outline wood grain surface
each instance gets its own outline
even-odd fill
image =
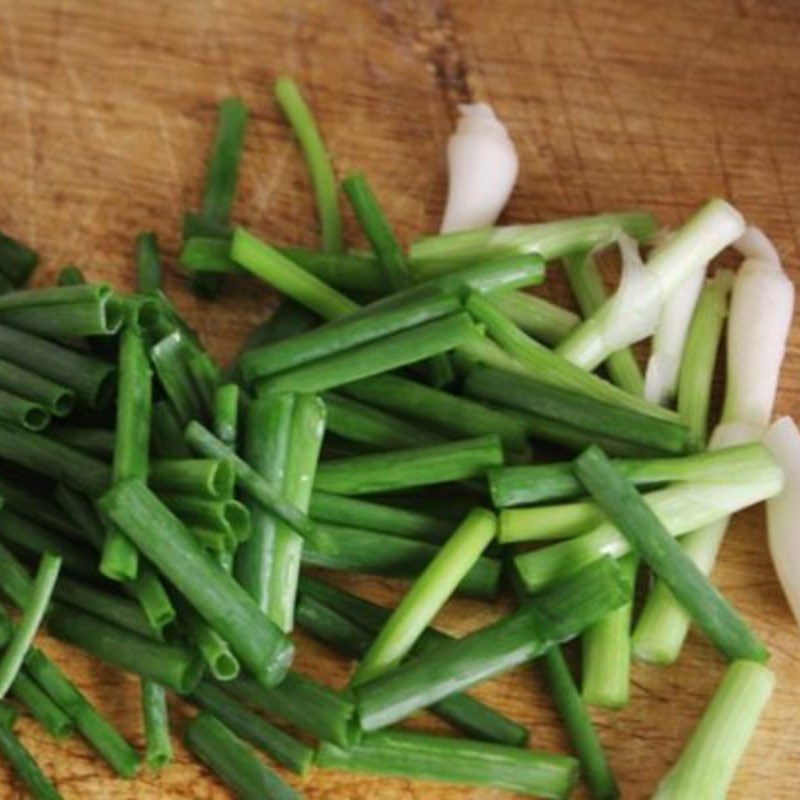
[[[133,236],[142,229],[156,229],[168,253],[167,288],[217,356],[227,360],[273,305],[268,290],[244,279],[232,282],[222,302],[205,303],[190,295],[175,260],[182,211],[196,205],[219,98],[240,94],[253,109],[236,217],[271,241],[314,245],[316,227],[305,169],[270,97],[271,81],[282,72],[296,76],[308,94],[341,176],[354,166],[365,170],[405,240],[437,227],[444,191],[443,149],[459,100],[487,99],[508,125],[520,151],[522,175],[505,219],[527,221],[635,207],[652,208],[666,224],[676,224],[709,195],[726,195],[775,240],[793,277],[800,278],[800,5],[794,0],[687,0],[651,4],[628,0],[536,0],[377,2],[248,0],[199,2],[0,0],[0,228],[31,242],[44,256],[36,282],[45,283],[68,261],[83,266],[92,277],[131,286]],[[736,780],[731,797],[789,800],[800,795],[800,641],[766,554],[762,508],[737,516],[724,548],[715,579],[770,645],[778,688]],[[723,663],[705,640],[693,634],[679,665],[668,669],[634,666],[632,703],[623,712],[595,715],[627,799],[646,798],[679,752],[720,677]],[[230,794],[182,750],[168,771],[129,782],[117,779],[79,738],[57,745],[24,721],[22,737],[68,800],[221,800]],[[318,771],[304,782],[291,779],[310,798],[330,800],[493,799],[504,793]],[[535,669],[525,668],[479,688],[477,694],[532,728],[534,747],[564,751],[567,743]],[[130,739],[142,743],[135,681],[46,639],[44,645]],[[300,636],[298,668],[338,686],[346,680],[349,664]],[[800,392],[800,339],[795,326],[776,411],[796,414]],[[483,604],[458,602],[442,614],[441,626],[458,633],[487,623],[497,611]],[[400,586],[384,580],[352,579],[349,585],[384,602],[397,597]],[[26,796],[9,771],[0,766],[0,799]],[[554,274],[543,291],[567,302],[566,286]],[[347,222],[351,242],[359,241],[351,219]]]

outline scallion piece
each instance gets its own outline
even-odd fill
[[[551,346],[561,341],[581,321],[577,314],[545,299],[526,292],[516,291],[494,293],[489,299],[490,303],[523,330],[535,339]]]
[[[48,429],[48,437],[101,459],[110,461],[113,457],[116,440],[116,435],[115,431],[102,428],[92,428],[58,424]]]
[[[46,611],[61,567],[61,558],[46,553],[41,560],[28,598],[24,607],[22,615],[15,627],[12,637],[0,658],[0,699],[5,697],[20,669]]]
[[[47,408],[39,402],[35,402],[0,388],[0,418],[32,432],[39,432],[46,428],[51,420],[51,415]]]
[[[189,370],[189,360],[193,354],[182,331],[175,331],[159,341],[150,351],[150,357],[159,381],[163,387],[176,417],[181,425],[187,424],[190,420],[202,418],[202,400]]]
[[[229,642],[234,652],[258,679],[269,685],[281,681],[293,656],[293,646],[261,611],[246,592],[211,560],[180,522],[141,481],[131,480],[117,485],[104,496],[100,503],[103,510],[134,542],[140,550],[186,598],[208,623]]]
[[[726,656],[733,660],[744,658],[764,662],[769,656],[763,644],[681,548],[629,481],[615,469],[613,465],[598,448],[589,448],[575,462],[576,474],[608,516],[641,555],[647,563],[666,584],[699,626]]]
[[[295,82],[287,77],[281,77],[276,81],[274,89],[276,99],[295,135],[305,158],[316,200],[317,209],[321,230],[321,244],[324,251],[330,253],[340,253],[343,249],[342,223],[337,198],[338,191],[330,159],[309,107]]]
[[[775,675],[763,665],[750,661],[735,661],[729,667],[692,736],[675,765],[661,782],[653,795],[653,800],[678,800],[684,798],[703,798],[707,800],[724,800],[741,759],[755,731],[759,718],[771,695],[775,681]]]
[[[364,684],[397,666],[463,579],[496,534],[496,517],[485,509],[474,508],[456,529],[402,599],[362,659],[352,681],[353,686]]]
[[[143,637],[107,622],[94,615],[59,604],[48,618],[48,629],[55,636],[75,644],[104,661],[153,681],[182,694],[192,691],[202,676],[203,664],[201,659],[192,651],[182,646],[167,644]]]
[[[498,788],[546,798],[566,798],[578,780],[578,765],[575,759],[496,744],[398,730],[368,734],[351,748],[342,748],[324,741],[318,750],[317,762],[318,766],[410,778]]]
[[[135,751],[106,719],[102,717],[86,698],[49,658],[42,651],[32,648],[25,659],[25,667],[27,671],[36,682],[74,722],[76,728],[121,777],[131,778],[135,776],[139,765],[139,757]]]
[[[137,277],[137,289],[140,293],[149,294],[161,289],[162,285],[162,270],[158,239],[154,232],[144,232],[137,235],[135,242],[135,257]]]
[[[610,611],[627,601],[629,588],[611,559],[603,559],[569,577],[550,591],[537,597],[515,613],[462,638],[442,644],[431,652],[416,658],[388,673],[355,689],[357,709],[362,728],[371,731],[391,725],[455,692],[461,691],[539,656],[555,643],[575,636]]]
[[[240,389],[238,385],[231,383],[218,386],[214,396],[214,430],[219,439],[229,446],[236,447],[238,431],[238,420],[240,401]]]
[[[168,712],[165,687],[149,679],[141,681],[141,700],[145,734],[145,760],[152,771],[159,772],[171,762],[173,757],[172,746],[170,738]]]
[[[219,501],[224,501],[232,498],[235,477],[232,468],[227,462],[211,459],[155,459],[149,463],[148,482],[155,490],[196,496]]]
[[[619,789],[590,716],[580,696],[560,647],[556,644],[542,656],[546,678],[555,703],[581,765],[581,770],[594,800],[615,800],[620,797]]]
[[[286,522],[295,530],[305,535],[313,529],[313,525],[305,514],[293,504],[285,500],[276,486],[265,479],[230,448],[226,446],[198,422],[192,421],[186,428],[185,439],[192,449],[205,457],[227,461],[233,468],[238,482],[247,493],[264,507]]]
[[[161,491],[158,498],[189,527],[230,533],[236,541],[244,541],[249,537],[251,528],[249,510],[237,500],[216,500],[190,494],[175,494]]]
[[[151,410],[151,442],[156,455],[162,458],[191,458],[192,452],[183,439],[182,427],[175,413],[166,401],[162,400],[154,403]]]
[[[39,260],[38,254],[20,241],[0,232],[0,272],[13,286],[18,287],[24,285],[29,279]]]
[[[114,366],[93,356],[71,350],[63,346],[26,332],[4,325],[0,325],[0,357],[74,391],[79,402],[93,408],[104,407],[110,398],[114,387]]]
[[[22,668],[16,676],[10,690],[10,695],[25,707],[44,730],[57,739],[65,739],[72,735],[75,726],[67,715],[36,683]]]
[[[41,405],[51,414],[61,417],[68,415],[74,408],[75,402],[75,391],[39,375],[35,372],[16,365],[6,360],[0,360],[0,386],[7,392]]]
[[[187,727],[185,737],[187,747],[204,762],[243,800],[295,800],[299,797],[282,779],[259,759],[251,748],[240,739],[226,726],[208,712],[201,712]]]
[[[59,271],[56,282],[57,286],[74,286],[83,284],[87,282],[84,274],[81,268],[73,264],[68,264]]]
[[[191,699],[203,708],[213,714],[237,735],[274,758],[280,763],[300,775],[306,775],[310,769],[314,760],[314,751],[306,745],[242,706],[232,697],[213,684],[203,681],[192,693]]]
[[[305,514],[308,510],[325,429],[326,411],[325,404],[318,396],[304,395],[296,398],[294,405],[282,487],[283,497]],[[290,526],[283,521],[279,521],[276,531],[273,559],[271,566],[268,615],[279,628],[287,633],[292,630],[294,610],[304,539]]]
[[[13,768],[15,773],[31,794],[34,800],[63,800],[61,795],[42,771],[36,761],[12,731],[10,724],[5,721],[0,721],[0,751]],[[2,709],[9,708],[3,704]]]

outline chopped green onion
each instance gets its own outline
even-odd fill
[[[352,681],[352,686],[361,685],[390,670],[399,664],[495,536],[496,530],[496,517],[482,508],[475,508],[466,517],[405,595],[362,659]]]
[[[736,661],[730,665],[697,727],[677,762],[661,782],[653,795],[653,800],[678,800],[682,798],[702,798],[709,800],[724,800],[741,759],[755,730],[760,716],[772,693],[775,681],[775,675],[763,665],[749,661]]]
[[[238,420],[240,400],[240,389],[238,385],[231,383],[218,386],[215,392],[213,421],[214,419],[214,432],[225,444],[232,447],[236,446],[238,435]]]
[[[35,682],[22,668],[16,676],[10,690],[10,695],[27,709],[44,730],[57,739],[65,739],[71,736],[74,731],[74,725],[67,715]]]
[[[3,720],[0,724],[0,751],[13,768],[15,773],[30,792],[34,800],[63,800],[61,795],[41,770],[36,761],[12,731],[10,722]],[[3,711],[8,707],[2,704]],[[9,716],[3,712],[2,717]]]
[[[306,161],[316,201],[321,230],[322,249],[329,253],[340,253],[343,249],[342,223],[337,198],[337,187],[330,159],[311,112],[297,85],[289,77],[281,77],[276,81],[274,89],[276,99],[288,121],[298,141]]]
[[[457,739],[405,731],[386,731],[367,735],[353,747],[345,749],[324,741],[318,750],[317,762],[318,766],[410,778],[498,788],[546,798],[566,798],[578,780],[578,763],[570,757],[536,752],[494,743]]]
[[[43,406],[46,411],[56,416],[62,417],[68,415],[75,408],[75,391],[39,375],[35,372],[16,365],[6,360],[0,360],[0,387],[8,392]]]
[[[636,549],[647,563],[669,587],[700,627],[723,653],[731,659],[746,658],[758,661],[765,661],[769,657],[766,648],[678,544],[629,481],[615,469],[613,465],[598,448],[590,448],[575,461],[575,472],[609,517]]]
[[[65,266],[59,271],[56,282],[57,286],[76,286],[87,282],[83,272],[78,266],[70,264]]]
[[[539,341],[552,346],[563,340],[572,329],[577,326],[580,320],[577,314],[545,299],[526,292],[517,291],[495,292],[489,299],[490,303],[530,336]]]
[[[162,270],[158,239],[154,232],[144,232],[137,235],[135,242],[135,256],[137,276],[137,289],[139,293],[150,294],[162,288]]]
[[[39,260],[38,254],[18,240],[0,232],[0,273],[15,287],[24,285],[29,279]]]
[[[213,459],[157,459],[150,462],[147,482],[156,490],[197,496],[215,500],[227,500],[232,498],[235,477],[231,466],[227,462]]]
[[[145,755],[148,766],[155,772],[160,771],[172,761],[173,755],[169,731],[168,711],[165,690],[163,686],[151,680],[146,679],[141,682],[141,699],[145,733]]]

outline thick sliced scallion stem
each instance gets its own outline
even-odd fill
[[[82,451],[101,459],[110,461],[113,457],[116,441],[116,435],[115,431],[102,428],[90,428],[59,424],[48,429],[48,437],[71,447]]]
[[[73,410],[75,403],[75,393],[70,389],[46,378],[33,371],[24,368],[5,360],[0,360],[0,387],[8,392],[42,405],[48,412],[56,416],[65,416]]]
[[[231,464],[241,488],[266,509],[272,512],[302,534],[307,534],[313,529],[313,525],[305,514],[293,504],[284,499],[278,487],[264,478],[233,451],[197,422],[193,420],[186,428],[185,439],[192,449],[205,457],[223,460]]]
[[[729,270],[718,270],[714,277],[708,280],[701,294],[689,329],[679,373],[677,395],[677,408],[680,417],[689,428],[696,446],[701,447],[706,441],[708,429],[708,420],[714,369],[725,319],[727,315],[727,302],[734,277]]]
[[[211,459],[155,459],[149,463],[148,483],[157,490],[191,495],[224,501],[232,498],[235,477],[232,468],[227,462]]]
[[[436,543],[447,537],[454,527],[450,522],[415,510],[401,508],[356,498],[341,496],[319,491],[314,491],[311,498],[310,513],[313,519],[348,527],[360,527],[397,536]]]
[[[176,494],[161,492],[159,496],[162,502],[188,526],[214,531],[219,531],[232,534],[236,541],[244,541],[250,536],[250,517],[248,509],[240,502],[233,500],[215,500],[189,494]]]
[[[242,267],[325,319],[334,319],[350,313],[358,309],[359,305],[320,280],[274,248],[260,240],[242,228],[236,228],[231,247],[231,258]]]
[[[367,735],[351,748],[345,749],[324,741],[318,752],[317,762],[318,766],[410,778],[498,788],[546,798],[564,798],[570,794],[578,778],[578,763],[570,757],[541,753],[494,743],[478,742],[404,731],[386,731]]]
[[[599,271],[591,253],[586,253],[579,256],[569,257],[564,260],[564,269],[571,288],[584,317],[588,317],[598,310],[607,300],[607,294]],[[610,379],[619,387],[637,396],[644,396],[644,379],[633,352],[627,348],[609,354],[605,363]]]
[[[166,692],[163,686],[151,680],[144,679],[141,683],[141,698],[145,735],[145,755],[146,761],[151,770],[158,772],[168,765],[172,760],[173,754],[169,731],[169,724]]]
[[[300,775],[307,774],[314,760],[314,750],[242,706],[232,697],[213,684],[203,681],[192,694],[191,699],[216,716],[236,734],[251,744],[273,757],[280,763]]]
[[[266,381],[264,386],[270,391],[277,392],[292,391],[302,393],[320,392],[357,380],[395,369],[426,359],[435,354],[446,352],[480,336],[479,332],[466,314],[458,313],[384,337],[285,372]]]
[[[28,280],[38,262],[38,254],[20,241],[0,232],[0,272],[16,287],[24,285]]]
[[[282,487],[284,498],[304,513],[308,513],[312,491],[325,429],[326,410],[324,402],[315,395],[303,395],[296,398],[294,405]],[[285,632],[290,632],[293,627],[294,608],[303,547],[303,538],[285,522],[279,521],[276,531],[275,544],[270,574],[269,603],[268,614],[275,624]]]
[[[228,681],[237,677],[240,672],[240,665],[226,640],[203,620],[191,606],[176,597],[175,602],[179,615],[179,619],[187,638],[196,648],[202,656],[211,674],[216,679],[222,681]]]
[[[150,430],[150,413],[152,397],[152,376],[145,346],[138,328],[130,322],[122,332],[119,356],[119,378],[117,404],[116,442],[113,465],[113,482],[117,483],[129,479],[146,480],[148,473]],[[136,578],[139,566],[138,552],[133,544],[123,533],[113,526],[108,526],[108,532],[103,548],[99,571],[105,576],[118,581],[132,580]]]
[[[222,382],[222,374],[219,367],[209,353],[201,351],[192,353],[189,358],[186,366],[199,400],[203,419],[213,420],[215,412],[215,399],[216,391]]]
[[[523,330],[537,340],[552,346],[564,339],[569,332],[579,324],[580,318],[573,312],[543,298],[522,291],[497,292],[489,298],[490,303]]]
[[[646,459],[616,459],[613,465],[636,486],[646,488],[677,481],[736,482],[752,468],[758,469],[764,464],[766,452],[762,444],[752,443],[681,457]],[[571,463],[564,462],[539,465],[515,466],[492,470],[489,475],[490,490],[495,507],[506,507],[568,499],[581,496],[585,490],[574,474]]]
[[[678,800],[682,798],[702,798],[709,800],[724,800],[742,757],[754,733],[760,716],[772,693],[775,681],[775,675],[763,665],[749,661],[736,661],[729,666],[709,705],[679,759],[659,785],[653,796],[654,800]]]
[[[638,566],[638,559],[632,554],[621,560],[620,567],[624,577],[631,586],[631,601],[612,612],[585,630],[582,639],[582,696],[586,703],[613,709],[624,708],[630,699],[631,624],[633,605],[633,594]]]
[[[5,697],[20,669],[46,611],[61,567],[61,558],[46,553],[42,558],[34,580],[32,588],[21,617],[16,626],[11,639],[0,658],[0,698]]]
[[[641,555],[646,562],[667,585],[700,627],[723,653],[731,659],[747,658],[756,661],[765,661],[769,655],[763,644],[681,548],[629,481],[615,469],[613,465],[598,448],[590,448],[575,461],[576,474],[608,516]]]
[[[15,773],[30,792],[34,800],[63,800],[60,794],[47,777],[41,770],[36,761],[11,730],[11,724],[0,721],[0,751],[13,768]],[[2,708],[9,708],[4,704]]]
[[[452,436],[473,436],[498,435],[509,451],[524,452],[527,445],[527,429],[525,423],[518,418],[499,410],[488,407],[480,403],[394,375],[386,374],[366,379],[342,387],[342,393],[362,401],[427,424],[437,431],[445,431]]]
[[[627,600],[629,588],[611,559],[603,559],[574,575],[513,614],[462,638],[445,643],[386,674],[356,688],[356,702],[362,729],[371,731],[391,725],[418,710],[539,656],[555,643],[576,636],[588,626]]]
[[[104,661],[158,683],[179,693],[188,693],[196,686],[202,675],[203,663],[194,652],[182,646],[167,644],[143,637],[104,621],[93,615],[59,604],[49,616],[48,629],[56,636],[77,645]]]
[[[11,423],[22,427],[27,430],[35,432],[41,431],[49,425],[51,418],[50,413],[46,407],[40,403],[25,398],[0,388],[0,419],[6,420]]]
[[[580,393],[596,400],[661,419],[675,421],[676,415],[622,389],[607,381],[570,363],[563,357],[528,336],[491,304],[488,299],[471,293],[467,301],[467,310],[486,327],[488,333],[512,358],[513,367],[503,363],[492,363],[485,353],[475,353],[479,361],[514,372],[520,372],[541,382]]]
[[[595,800],[615,800],[620,797],[619,789],[590,716],[580,696],[560,647],[556,644],[542,656],[546,678],[555,703],[576,753],[580,761],[583,775]]]
[[[204,762],[243,800],[297,800],[298,796],[283,780],[257,757],[254,751],[213,715],[202,711],[188,726],[185,733],[185,742],[189,749]]]
[[[137,291],[146,295],[162,288],[162,270],[158,239],[154,232],[143,232],[137,235],[135,242],[135,257],[137,277]]]
[[[191,458],[192,452],[184,440],[181,424],[169,404],[162,400],[154,403],[151,410],[151,443],[156,454],[162,458]]]
[[[657,231],[657,223],[650,214],[643,212],[630,212],[560,220],[548,223],[494,227],[445,234],[423,238],[413,244],[410,251],[411,270],[417,280],[447,272],[463,264],[496,257],[517,254],[536,254],[549,261],[584,252],[613,241],[621,229],[635,238],[647,239]]]
[[[82,284],[71,286],[60,286],[11,292],[0,296],[0,320],[5,324],[47,337],[60,338],[69,338],[87,336],[105,336],[117,333],[122,325],[124,314],[124,303],[106,284]]]
[[[175,331],[159,341],[150,351],[150,359],[160,382],[164,389],[179,423],[184,426],[188,421],[202,417],[202,399],[193,380],[188,366],[192,353],[184,334],[180,331]]]
[[[343,747],[348,747],[358,735],[354,705],[348,696],[297,672],[290,670],[282,684],[272,688],[266,688],[251,679],[242,677],[224,685],[223,689],[247,704],[275,715],[301,730],[321,740],[333,742]]]
[[[314,482],[317,489],[338,494],[351,495],[374,493],[462,480],[483,475],[490,468],[503,463],[503,454],[500,440],[494,435],[444,444],[334,460],[321,463]]]
[[[59,739],[65,739],[72,735],[74,728],[73,723],[63,710],[44,692],[26,672],[23,668],[16,676],[10,690],[10,695],[27,709],[38,723],[53,737]]]
[[[28,571],[16,557],[16,556],[0,543],[0,591],[16,606],[21,609],[25,607],[32,593],[33,583]],[[7,615],[2,624],[6,631],[6,640],[11,637],[10,620]]]
[[[238,428],[238,420],[240,401],[240,389],[238,384],[229,383],[217,387],[214,399],[214,412],[213,417],[215,434],[228,446],[235,447],[237,442]]]
[[[337,186],[329,156],[310,110],[297,85],[289,77],[281,77],[276,81],[274,89],[276,99],[295,135],[305,158],[316,200],[317,209],[321,230],[321,244],[324,251],[330,253],[340,253],[343,249],[342,223],[337,198]]]
[[[306,540],[302,555],[303,563],[343,571],[403,578],[417,577],[436,555],[438,548],[426,542],[403,538],[373,531],[321,523],[317,523],[313,531]],[[458,591],[464,594],[485,598],[493,598],[497,593],[500,576],[500,561],[482,556],[467,574],[459,586]]]
[[[264,398],[258,398],[249,406],[245,431],[245,456],[252,469],[272,486],[280,489],[283,484],[295,399],[294,395],[277,395]],[[257,501],[251,499],[250,504],[252,535],[237,551],[234,570],[236,579],[254,600],[261,610],[267,613],[269,606],[270,579],[274,554],[277,520],[274,514]]]
[[[670,453],[681,453],[686,450],[689,439],[689,430],[676,421],[660,419],[626,408],[622,408],[575,391],[539,381],[533,378],[484,366],[475,366],[468,374],[464,389],[471,395],[571,425],[583,430],[610,436],[620,440]]]
[[[521,541],[546,541],[572,538],[587,534],[607,520],[604,514],[593,500],[583,500],[552,506],[543,506],[506,509],[500,512],[498,538],[502,545]]]
[[[90,407],[103,407],[108,401],[113,391],[115,369],[113,365],[92,356],[74,351],[55,343],[26,332],[0,324],[0,357],[74,391],[79,402]]]
[[[673,537],[681,536],[748,506],[772,497],[781,490],[783,474],[775,464],[765,460],[764,465],[745,482],[677,484],[645,495],[643,500]],[[631,551],[630,544],[609,519],[600,523],[589,532],[572,539],[514,557],[515,564],[529,591],[535,591],[605,554],[618,558]],[[560,524],[561,506],[530,509],[510,509],[501,515],[500,539],[504,542],[525,540],[537,536],[538,524],[533,525],[521,517],[528,513],[543,512],[551,527],[552,537]],[[599,507],[587,503],[577,516],[586,520]]]
[[[557,352],[570,361],[589,370],[594,369],[612,353],[651,334],[657,325],[661,307],[670,294],[700,267],[708,263],[723,249],[734,242],[744,232],[745,224],[739,212],[723,200],[715,199],[708,202],[661,247],[653,251],[645,268],[640,262],[630,264],[627,277],[623,271],[623,279],[617,292],[565,339],[557,348]]]
[[[529,737],[528,730],[468,695],[459,693],[450,696],[431,706],[429,710],[476,738],[516,746],[524,746]],[[298,624],[313,636],[345,655],[357,658],[365,653],[374,637],[368,630],[338,611],[334,610],[308,594],[300,594],[296,610]],[[435,647],[437,643],[450,637],[428,628],[421,637],[414,652],[424,652],[424,647]],[[389,618],[392,610],[374,606],[379,617]],[[353,597],[340,593],[346,597]]]
[[[390,670],[400,663],[496,534],[496,517],[482,508],[475,508],[465,518],[405,595],[362,659],[352,681],[353,686],[361,685]]]
[[[229,642],[234,652],[259,680],[267,684],[280,682],[293,656],[293,646],[261,611],[246,592],[211,560],[180,522],[141,481],[131,480],[117,485],[105,495],[100,504],[103,510],[131,539],[209,624]]]
[[[371,406],[334,393],[326,393],[323,397],[327,411],[326,426],[328,431],[350,441],[365,445],[374,450],[390,450],[394,448],[411,448],[440,443],[444,440],[437,434]]]
[[[139,765],[139,757],[135,750],[127,743],[107,720],[103,718],[85,697],[52,661],[42,651],[32,648],[25,659],[25,667],[27,671],[36,682],[60,708],[66,712],[78,730],[107,762],[122,776],[128,778],[134,777]]]

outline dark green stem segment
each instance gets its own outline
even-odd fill
[[[375,626],[359,625],[358,619],[352,619],[344,613],[329,607],[309,594],[303,593],[299,599],[296,611],[298,624],[315,637],[338,651],[355,658],[360,658],[374,639]],[[429,707],[432,712],[476,738],[516,746],[524,746],[529,738],[528,730],[477,700],[464,693],[456,693]],[[429,628],[415,648],[415,653],[421,653],[450,638]],[[351,596],[334,588],[311,581],[313,592],[315,583],[327,590],[344,595],[346,609],[351,609],[347,601]],[[387,620],[391,611],[378,606],[372,607]]]
[[[41,434],[31,432],[0,422],[0,457],[72,487],[93,497],[100,495],[107,489],[111,482],[111,470],[108,464]]]
[[[59,271],[56,282],[57,286],[73,286],[83,284],[87,282],[83,271],[76,265],[70,264],[65,266]]]
[[[0,387],[6,391],[40,405],[49,413],[59,417],[68,415],[75,407],[75,393],[70,389],[39,375],[35,372],[16,365],[6,360],[0,360]]]
[[[360,495],[458,481],[483,475],[490,469],[503,464],[503,452],[499,438],[494,435],[444,444],[341,459],[322,463],[317,471],[315,486],[318,490],[345,495]]]
[[[561,800],[570,794],[578,779],[578,764],[574,758],[531,751],[499,744],[456,739],[397,730],[368,734],[351,748],[345,749],[324,741],[318,751],[317,764],[324,767],[417,779],[490,787]]]
[[[0,357],[38,374],[74,391],[79,402],[92,408],[103,407],[113,394],[115,369],[113,365],[89,355],[71,350],[63,346],[23,331],[0,324]]]
[[[0,232],[0,274],[11,284],[15,287],[23,286],[28,280],[38,262],[38,254],[18,240]]]
[[[12,731],[10,725],[3,721],[0,725],[0,751],[13,768],[16,774],[35,800],[62,800],[62,797],[47,777],[41,770],[33,757]]]
[[[30,431],[36,432],[41,431],[47,427],[51,420],[51,415],[47,408],[40,403],[25,398],[0,388],[0,418]]]
[[[68,738],[74,732],[74,725],[67,715],[35,682],[25,671],[21,670],[16,677],[10,691],[11,696],[25,707],[39,724],[53,737],[59,739]]]
[[[180,422],[168,402],[162,400],[154,403],[151,410],[151,441],[154,452],[159,458],[182,459],[192,458],[192,452],[183,439],[183,430]]]
[[[151,461],[149,466],[148,483],[157,491],[192,495],[201,498],[224,501],[232,498],[235,478],[232,468],[227,462],[214,459],[190,459],[156,459]]]
[[[431,543],[439,543],[450,534],[454,526],[449,521],[411,509],[406,509],[362,499],[337,495],[316,490],[312,493],[310,511],[312,519],[351,528],[359,527],[400,537],[422,540]]]
[[[26,670],[35,681],[62,710],[70,717],[77,729],[115,770],[120,775],[127,778],[134,778],[139,765],[139,756],[108,721],[102,717],[83,695],[50,659],[42,652],[34,648],[29,651],[25,661]]]
[[[243,490],[266,509],[272,512],[301,534],[308,535],[313,529],[313,525],[306,515],[295,506],[284,499],[278,487],[266,480],[230,448],[214,436],[198,422],[191,421],[184,432],[185,440],[193,450],[206,457],[226,461],[232,466],[238,482]]]
[[[48,622],[48,628],[53,635],[77,645],[104,661],[153,681],[181,694],[186,694],[193,690],[202,676],[203,662],[196,653],[186,647],[154,641],[109,623],[91,614],[59,604],[51,613]]]
[[[279,686],[267,688],[248,678],[241,677],[224,685],[224,690],[232,694],[246,704],[275,715],[301,730],[321,740],[333,742],[347,748],[357,736],[358,728],[355,719],[353,703],[348,697],[295,671],[290,671]]]
[[[141,700],[145,734],[145,758],[150,769],[156,772],[160,771],[172,761],[173,755],[170,733],[166,692],[163,685],[148,679],[142,679],[141,684]]]
[[[240,402],[240,387],[234,383],[217,386],[214,397],[214,412],[213,416],[214,432],[221,441],[232,448],[236,448],[238,433],[238,421]]]
[[[594,800],[615,800],[621,796],[614,776],[588,711],[581,698],[560,647],[556,645],[548,650],[542,657],[543,666],[550,691],[572,744],[581,764],[581,770]]]
[[[555,643],[572,638],[606,614],[628,601],[630,589],[611,558],[603,558],[566,579],[551,590],[541,594],[513,614],[460,639],[448,642],[355,690],[358,714],[363,730],[371,731],[391,725],[418,710],[539,656]]]
[[[207,712],[201,712],[187,727],[185,737],[187,747],[204,762],[243,800],[297,800],[298,796],[279,776],[262,762],[251,748],[214,716]]]
[[[419,575],[436,555],[439,548],[426,542],[403,538],[373,531],[321,523],[317,523],[312,534],[306,540],[302,555],[304,564],[341,571],[400,578],[413,578]],[[494,558],[480,557],[460,583],[457,591],[462,594],[487,599],[495,598],[498,590],[501,574],[501,563]]]
[[[203,417],[203,399],[189,369],[189,362],[194,353],[185,335],[179,329],[159,340],[150,350],[150,358],[175,415],[181,425],[187,424],[189,420]]]
[[[268,685],[280,682],[292,660],[293,645],[262,612],[248,594],[210,558],[182,524],[141,481],[132,480],[116,485],[100,502],[103,511],[131,538],[141,551],[215,630],[229,642],[235,654],[259,680]]]
[[[252,745],[265,752],[287,768],[300,775],[306,775],[310,769],[314,760],[314,750],[244,707],[231,696],[216,685],[203,681],[192,694],[191,699],[204,709],[213,714],[236,734]]]
[[[396,375],[380,375],[347,385],[340,391],[351,397],[427,425],[438,431],[442,431],[453,437],[474,437],[494,434],[499,436],[509,451],[525,451],[527,444],[528,433],[526,423],[519,418],[469,399],[451,394]]]
[[[295,135],[305,158],[316,200],[317,210],[320,223],[322,249],[329,253],[340,253],[343,249],[342,223],[337,196],[337,187],[330,159],[309,107],[295,82],[287,77],[281,77],[276,81],[274,89],[276,99]]]
[[[116,435],[115,431],[102,428],[92,428],[67,425],[59,425],[48,428],[48,437],[56,440],[75,449],[82,451],[101,459],[110,461],[112,459],[116,443]]]
[[[618,470],[599,448],[590,447],[575,462],[575,473],[609,518],[656,574],[662,579],[698,626],[730,660],[742,659],[763,662],[769,658],[768,650],[743,619],[723,597],[665,528],[630,481]]]
[[[572,426],[580,429],[669,453],[680,454],[686,451],[690,444],[689,430],[680,423],[664,420],[594,399],[586,395],[539,381],[533,378],[486,366],[476,366],[468,374],[464,389],[471,395]]]
[[[153,293],[162,288],[162,267],[158,239],[154,232],[143,232],[137,235],[135,242],[135,256],[137,279],[137,291],[143,294]]]

